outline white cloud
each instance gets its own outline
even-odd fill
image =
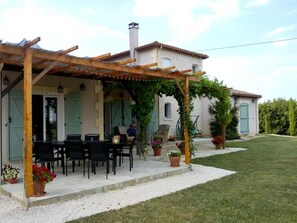
[[[89,15],[94,16],[96,14],[93,9],[89,8],[84,8],[82,9],[81,10],[81,11],[88,14]]]
[[[0,0],[0,4],[4,4],[7,3],[7,0]]]
[[[257,6],[262,6],[266,5],[271,1],[269,0],[248,0],[246,4],[245,5],[246,8]]]
[[[65,49],[77,45],[81,46],[86,45],[95,44],[94,46],[89,48],[93,49],[97,46],[100,51],[98,42],[105,38],[128,39],[128,34],[117,31],[104,26],[94,24],[86,23],[68,14],[55,9],[56,8],[38,8],[35,6],[26,7],[18,8],[7,8],[0,16],[0,30],[9,30],[9,31],[1,33],[1,38],[5,43],[6,41],[13,42],[19,42],[24,38],[31,40],[37,37],[41,37],[40,46],[46,49],[55,50]],[[77,51],[82,54],[87,53],[79,49],[72,54],[78,54]]]
[[[295,25],[288,25],[290,26],[280,27],[279,27],[269,32],[264,36],[268,37],[272,37],[277,35],[282,34],[284,33],[295,29]]]
[[[201,0],[190,0],[186,1],[174,0],[161,0],[163,1],[155,0],[148,1],[144,0],[134,0],[134,12],[137,16],[152,17],[163,17],[168,18],[168,23],[170,27],[173,31],[175,36],[176,42],[193,39],[193,38],[198,36],[202,33],[211,28],[213,22],[218,21],[222,19],[227,19],[239,15],[239,0],[211,0],[207,1]]]

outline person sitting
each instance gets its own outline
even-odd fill
[[[127,131],[128,135],[131,136],[136,136],[136,125],[134,124],[130,124],[130,127]]]

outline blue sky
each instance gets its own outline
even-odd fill
[[[65,0],[61,1],[53,0],[0,0],[0,38],[5,42],[19,42],[24,38],[31,40],[37,37],[41,37],[40,46],[46,49],[53,50],[66,49],[79,44],[79,49],[72,54],[79,56],[97,56],[108,52],[112,54],[129,49],[129,42],[128,23],[133,22],[139,23],[139,45],[156,41],[209,55],[208,59],[204,60],[204,70],[210,78],[217,78],[225,83],[229,87],[262,95],[261,102],[279,97],[288,99],[291,97],[296,99],[297,89],[297,39],[295,40],[220,50],[202,51],[208,49],[292,38],[297,38],[297,0],[291,0],[152,0]]]

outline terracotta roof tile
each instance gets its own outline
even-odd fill
[[[175,51],[181,53],[190,55],[196,57],[204,59],[208,59],[208,55],[199,53],[192,51],[187,50],[173,46],[166,44],[161,43],[157,41],[154,41],[154,42],[140,46],[135,48],[137,51],[146,50],[144,49],[149,49],[153,48],[162,47],[169,50]],[[114,59],[119,57],[126,56],[130,54],[130,51],[128,50],[113,55],[106,60]]]
[[[256,94],[247,92],[235,89],[230,89],[231,93],[231,96],[243,97],[250,98],[260,98],[263,96]]]

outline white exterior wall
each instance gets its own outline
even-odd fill
[[[57,94],[57,87],[59,84],[59,77],[49,76],[46,75],[41,79],[33,86],[32,91],[33,94],[41,94],[49,96],[58,96],[58,108],[62,108],[62,117],[58,115],[58,122],[60,122],[59,129],[61,130],[58,139],[60,140],[64,140],[64,134],[65,130],[64,125],[65,121],[64,114],[64,95],[68,93],[80,93],[81,99],[80,98],[81,110],[81,132],[82,136],[87,133],[100,133],[101,140],[104,135],[103,130],[103,119],[98,114],[103,113],[103,105],[102,88],[100,91],[100,81],[84,79],[61,77],[61,84],[64,88],[64,94]],[[3,161],[8,163],[8,108],[9,98],[8,94],[2,98],[2,137]],[[13,72],[3,71],[3,76],[7,75],[10,81],[10,82],[21,73]],[[23,81],[21,81],[14,89],[23,90]],[[85,83],[86,89],[84,92],[80,91],[80,84]],[[6,86],[2,85],[2,89],[5,89]]]
[[[258,101],[257,99],[245,98],[238,98],[237,101],[237,106],[240,106],[241,103],[246,103],[248,104],[249,124],[249,133],[246,135],[249,136],[254,136],[258,134],[259,134],[259,128],[258,105]],[[239,134],[241,134],[240,131],[241,126],[240,125],[240,109],[238,113],[239,115],[239,121],[238,130]]]
[[[178,113],[179,105],[174,97],[167,97],[164,95],[161,97],[159,97],[159,124],[169,124],[170,126],[169,135],[173,136],[177,136],[176,131],[177,122],[180,117]],[[175,52],[161,48],[157,50],[158,67],[162,67],[162,59],[165,58],[171,59],[171,65],[174,65],[176,70],[181,70],[192,69],[193,64],[197,64],[202,71],[202,59],[195,58],[191,56],[179,54]],[[191,114],[193,122],[196,116],[200,115],[201,109],[201,102],[198,97],[194,102],[194,109]],[[164,109],[165,103],[171,103],[171,110],[172,118],[169,120],[165,118],[164,113]],[[201,129],[201,117],[199,117],[198,121],[198,129],[202,130]]]

